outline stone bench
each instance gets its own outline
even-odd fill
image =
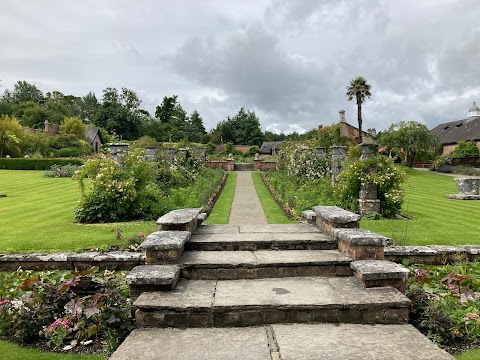
[[[141,265],[143,266],[138,266],[131,270],[126,277],[126,281],[129,286],[132,303],[139,297],[142,292],[149,291],[170,291],[175,289],[180,279],[180,267],[177,265]]]
[[[140,248],[146,252],[145,259],[145,264],[173,264],[178,262],[182,253],[183,253],[185,243],[190,239],[191,233],[187,231],[157,231],[147,236],[140,246]]]
[[[312,210],[306,210],[302,211],[302,217],[306,219],[309,224],[311,224],[315,225],[316,223],[316,217],[317,217],[316,213]]]
[[[182,209],[171,211],[161,217],[157,220],[157,228],[160,232],[162,230],[165,231],[172,230],[193,232],[198,226],[197,219],[202,209],[196,208],[192,208],[190,209]]]
[[[316,215],[316,226],[325,233],[329,235],[333,235],[333,230],[339,228],[358,228],[361,217],[360,215],[350,212],[338,207],[334,206],[317,206],[313,208],[313,211]]]
[[[381,287],[390,286],[396,288],[404,294],[406,289],[405,281],[409,275],[410,271],[401,265],[393,262],[382,260],[358,260],[350,263],[350,266],[353,271],[356,278],[363,283],[366,288],[375,287]]]
[[[384,260],[384,247],[392,244],[392,240],[383,236],[367,230],[359,229],[344,229],[338,228],[333,230],[333,235],[339,240],[338,249],[349,256],[350,256],[355,260],[362,260],[367,259],[380,260]]]

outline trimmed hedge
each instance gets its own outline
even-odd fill
[[[64,158],[60,159],[56,158],[50,158],[46,159],[42,158],[38,159],[30,158],[0,158],[0,169],[13,170],[49,170],[52,165],[64,166],[69,164],[74,165],[83,165],[84,160],[79,158]]]

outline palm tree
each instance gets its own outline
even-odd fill
[[[346,95],[348,98],[348,102],[355,98],[357,103],[357,115],[358,119],[359,139],[359,143],[363,143],[362,124],[362,105],[366,98],[372,97],[370,92],[371,86],[367,82],[365,78],[361,76],[357,76],[357,77],[351,80],[349,86],[347,86],[347,91]]]

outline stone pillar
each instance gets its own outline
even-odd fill
[[[199,158],[202,161],[206,161],[206,152],[205,148],[201,147],[197,147],[193,149],[194,154],[196,154]]]
[[[377,144],[369,144],[363,143],[359,145],[358,145],[360,149],[361,153],[360,159],[362,160],[368,158],[374,157],[379,154],[378,153],[379,145]]]
[[[175,157],[175,152],[176,152],[175,148],[164,148],[164,152],[165,158],[166,163],[170,165],[174,163],[173,162]]]
[[[254,171],[261,171],[262,167],[262,160],[258,159],[255,159],[254,162]]]
[[[333,146],[331,147],[332,153],[332,185],[335,185],[338,175],[343,171],[344,167],[344,163],[346,156],[347,147],[343,146]]]
[[[144,150],[144,159],[147,161],[157,162],[158,160],[158,148],[154,147],[145,147]]]
[[[480,183],[480,177],[475,177],[477,178],[456,178],[454,179],[457,185],[458,191],[459,194],[468,195],[479,195]]]
[[[325,160],[326,158],[326,148],[324,147],[317,147],[315,150],[317,155],[320,159]]]
[[[111,157],[121,165],[123,165],[124,161],[125,158],[128,153],[129,144],[123,143],[110,143],[109,146],[109,152]]]
[[[360,215],[364,216],[363,215],[376,212],[376,213],[380,213],[381,210],[380,201],[378,198],[378,188],[376,184],[372,183],[367,184],[361,185],[359,195],[359,209]],[[359,145],[361,152],[361,160],[374,157],[378,154],[378,144],[367,144],[363,143]],[[376,168],[374,167],[369,170],[372,172],[376,172]]]

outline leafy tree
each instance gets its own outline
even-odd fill
[[[89,92],[88,94],[82,97],[80,103],[79,102],[80,112],[79,116],[84,122],[88,123],[92,122],[98,109],[100,105],[94,93],[93,92]]]
[[[65,117],[62,124],[60,127],[60,133],[63,134],[71,134],[75,135],[78,139],[85,139],[86,129],[86,124],[83,123],[82,120],[76,117]]]
[[[0,115],[7,115],[11,116],[12,115],[14,110],[13,108],[13,104],[10,102],[1,98],[0,99]]]
[[[365,78],[361,76],[357,76],[357,77],[351,80],[349,86],[347,86],[347,91],[346,95],[349,101],[356,99],[357,107],[357,112],[359,135],[359,142],[362,143],[363,141],[362,126],[362,105],[366,98],[372,97],[370,92],[371,86],[367,82]]]
[[[453,152],[449,155],[452,157],[476,157],[480,156],[480,152],[475,142],[471,141],[459,141]]]
[[[286,140],[287,136],[283,133],[277,134],[270,131],[265,131],[264,136],[264,141],[272,142],[273,141],[282,141]]]
[[[0,116],[0,158],[7,154],[15,156],[20,156],[20,151],[19,144],[24,137],[25,133],[20,123],[15,117],[11,117],[7,115]]]
[[[340,124],[334,124],[329,126],[321,126],[316,130],[314,135],[311,139],[310,147],[324,147],[328,149],[332,146],[348,146],[352,145],[352,141],[349,137],[341,136],[340,131]]]
[[[203,123],[203,120],[198,112],[195,109],[187,121],[186,126],[186,136],[190,142],[202,142],[204,137],[207,133]]]
[[[261,130],[260,123],[258,118],[253,111],[251,112],[242,108],[241,108],[238,113],[233,119],[234,129],[234,138],[235,144],[256,145],[258,146],[262,144],[263,140],[263,134]]]
[[[16,118],[20,119],[21,124],[28,127],[33,128],[43,128],[45,121],[49,119],[49,115],[46,109],[37,103],[33,101],[26,101],[15,104],[13,108],[14,109],[13,114]]]
[[[394,148],[405,153],[405,161],[408,167],[412,167],[416,157],[428,154],[436,155],[439,145],[439,141],[437,137],[430,134],[429,129],[424,125],[414,121],[406,122],[402,121],[391,125],[388,130],[384,131],[378,139],[379,143],[386,146],[391,149]]]
[[[258,146],[262,144],[264,137],[263,133],[262,133],[259,120],[255,113],[241,108],[237,114],[233,118],[227,117],[227,119],[219,122],[214,130],[212,130],[212,140],[217,143],[222,142],[222,143],[231,142],[235,144],[250,145],[256,145]]]
[[[161,105],[156,107],[155,115],[156,121],[149,124],[150,131],[147,135],[154,137],[158,141],[171,141],[178,142],[186,137],[187,123],[187,114],[178,101],[177,103],[177,96],[174,95],[169,97],[165,96]]]
[[[132,140],[136,139],[138,135],[139,125],[140,125],[138,120],[134,114],[130,114],[126,108],[117,102],[104,102],[99,108],[93,119],[93,123],[98,126],[105,128],[110,133],[114,133],[126,140]]]
[[[13,92],[5,94],[7,98],[9,98],[11,102],[16,103],[25,102],[30,101],[38,103],[44,101],[44,96],[42,92],[36,86],[25,81],[18,81],[14,86]]]

